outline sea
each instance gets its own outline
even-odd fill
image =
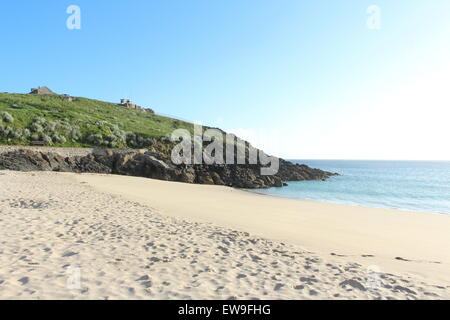
[[[288,182],[289,186],[280,188],[273,188],[256,191],[268,195],[298,199],[369,207],[384,208],[445,214],[450,214],[450,161],[379,161],[345,160],[290,160],[295,163],[305,164],[311,167],[338,173],[341,175],[332,177],[326,181],[310,181]]]

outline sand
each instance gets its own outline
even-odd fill
[[[31,173],[0,171],[0,299],[450,299],[450,216],[309,202],[270,197],[219,186],[193,185],[122,176],[41,172]]]

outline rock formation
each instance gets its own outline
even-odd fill
[[[99,153],[94,153],[84,156],[76,156],[64,157],[56,153],[26,150],[16,150],[0,154],[0,170],[35,171],[52,171],[85,173],[106,173],[153,178],[162,180],[201,184],[222,185],[240,188],[257,188],[280,187],[284,186],[286,181],[323,180],[335,174],[317,169],[313,169],[305,165],[299,165],[280,159],[280,166],[277,175],[265,176],[260,174],[261,165],[173,165],[164,154],[148,151],[144,152],[140,151],[121,152],[110,150]]]

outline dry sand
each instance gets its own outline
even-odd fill
[[[298,201],[264,196],[224,187],[185,184],[140,178],[106,175],[81,175],[42,172],[32,173],[0,171],[0,299],[435,299],[450,298],[450,216],[407,212]]]

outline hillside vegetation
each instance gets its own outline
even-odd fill
[[[130,109],[111,103],[84,98],[77,98],[73,101],[68,101],[59,95],[42,95],[22,94],[0,93],[0,144],[19,145],[30,145],[32,141],[43,141],[45,145],[71,147],[145,148],[152,145],[158,140],[162,140],[175,129],[183,128],[193,132],[193,124],[183,121],[137,110]]]
[[[214,163],[210,165],[193,164],[181,165],[174,164],[171,157],[175,142],[167,138],[176,129],[182,128],[194,133],[194,124],[109,103],[83,98],[77,98],[73,101],[66,100],[63,96],[51,95],[9,94],[4,92],[0,97],[0,144],[19,145],[28,145],[38,140],[48,146],[65,147],[121,148],[146,148],[146,152],[127,150],[126,154],[118,150],[92,153],[86,156],[76,156],[62,157],[56,152],[47,153],[34,150],[14,150],[0,154],[0,170],[82,172],[119,174],[190,183],[223,185],[244,188],[257,188],[280,187],[285,185],[284,181],[323,180],[335,174],[279,159],[279,169],[272,175],[262,174],[263,168],[266,164],[250,162],[250,145],[246,142],[244,146],[236,141],[224,142],[233,144],[233,149],[244,151],[246,163],[240,165],[237,152],[233,152],[233,163],[225,165]],[[194,141],[194,145],[208,149],[209,139],[205,141]],[[204,126],[203,130],[210,129]],[[211,139],[216,137],[212,134]]]

